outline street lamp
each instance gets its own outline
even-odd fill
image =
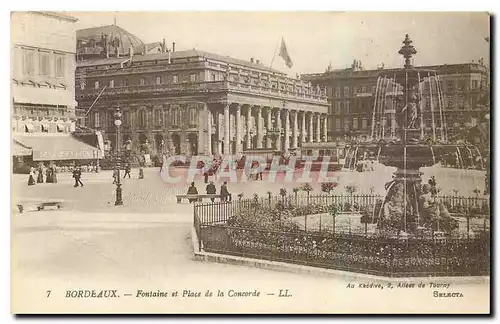
[[[122,123],[121,119],[122,115],[121,111],[119,107],[117,107],[115,111],[114,116],[115,120],[114,123],[116,127],[116,140],[117,158],[116,163],[117,171],[116,192],[116,196],[115,205],[123,205],[122,194],[122,190],[120,180],[120,160],[121,158],[120,127]]]

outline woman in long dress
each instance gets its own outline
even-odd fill
[[[29,176],[28,185],[31,186],[36,184],[35,181],[35,168],[33,167],[31,167],[29,172]]]
[[[43,183],[44,181],[43,172],[44,174],[43,170],[44,172],[43,164],[40,164],[38,167],[37,183]]]
[[[51,167],[52,169],[52,174],[51,172],[52,178],[52,183],[57,183],[57,167],[54,163]]]

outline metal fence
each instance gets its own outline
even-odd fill
[[[201,240],[205,251],[210,252],[275,261],[279,261],[318,267],[394,277],[437,276],[458,276],[489,275],[490,245],[489,236],[483,236],[470,239],[447,238],[393,239],[355,236],[357,235],[325,235],[325,233],[288,232],[268,231],[259,229],[239,228],[218,224],[208,224],[201,227]]]
[[[353,224],[350,217],[360,210],[371,210],[382,197],[377,195],[292,195],[257,197],[236,200],[232,202],[194,203],[194,224],[198,237],[199,249],[211,252],[321,267],[325,268],[396,277],[423,276],[431,275],[436,276],[489,275],[490,242],[489,214],[476,217],[477,213],[489,213],[489,201],[485,199],[441,196],[437,199],[451,208],[459,209],[466,222],[466,233],[456,233],[451,236],[435,236],[433,230],[429,236],[424,233],[419,237],[402,237],[390,238],[379,236],[373,231],[368,232],[368,227],[376,224]],[[296,231],[276,230],[269,230],[261,228],[243,228],[228,225],[228,220],[242,212],[251,213],[258,213],[265,210],[277,213],[281,208],[305,211],[301,218],[305,220],[305,227]],[[343,212],[346,220],[343,225],[338,223],[339,217],[328,217],[328,206],[333,204],[337,205],[339,214]],[[315,219],[307,214],[317,214],[316,224],[312,224]],[[469,230],[477,233],[470,237]],[[474,215],[466,214],[473,211]]]

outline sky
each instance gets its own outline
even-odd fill
[[[489,36],[489,15],[481,12],[469,13],[427,13],[395,12],[389,13],[335,12],[170,12],[71,12],[70,14],[78,18],[77,29],[113,24],[116,17],[116,24],[148,43],[166,39],[167,44],[176,41],[176,50],[196,49],[248,60],[252,57],[259,59],[265,64],[291,75],[298,73],[323,73],[330,63],[333,68],[347,68],[354,59],[361,60],[365,69],[372,69],[383,63],[386,68],[403,66],[403,58],[397,53],[407,32],[411,37],[418,52],[414,60],[415,65],[425,65],[463,63],[477,61],[482,57],[487,63],[489,55],[489,45],[484,38]],[[275,53],[283,37],[293,62],[293,68],[287,68],[282,59]]]

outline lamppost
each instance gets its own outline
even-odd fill
[[[121,111],[119,107],[117,107],[115,111],[114,116],[115,119],[114,123],[116,127],[116,140],[117,158],[116,163],[117,171],[116,192],[116,196],[115,205],[123,205],[122,194],[122,190],[120,180],[120,161],[121,157],[120,128],[122,122],[121,119],[122,115]]]

